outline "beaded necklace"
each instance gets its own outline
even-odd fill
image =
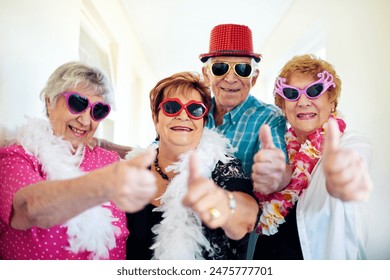
[[[172,180],[172,178],[169,178],[167,174],[164,173],[158,163],[158,156],[159,150],[157,147],[157,152],[156,157],[154,161],[155,170],[158,172],[163,179],[169,181],[167,182],[171,182]]]

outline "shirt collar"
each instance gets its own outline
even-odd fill
[[[237,106],[226,114],[225,115],[224,117],[227,116],[229,117],[230,121],[234,122],[238,122],[241,117],[245,112],[246,110],[250,108],[253,101],[253,97],[249,94],[245,101]]]
[[[252,106],[253,100],[254,97],[249,94],[245,101],[237,106],[233,109],[224,115],[223,120],[224,118],[224,122],[233,122],[238,121],[244,112]],[[207,122],[211,122],[214,126],[215,124],[214,116],[215,108],[215,97],[213,97],[211,106],[209,114],[209,121]]]

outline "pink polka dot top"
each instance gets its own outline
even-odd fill
[[[10,220],[12,212],[12,205],[14,194],[20,189],[29,185],[46,179],[46,175],[42,168],[41,163],[33,156],[29,154],[19,145],[11,145],[11,146],[0,148],[0,259],[27,260],[25,259],[44,260],[79,260],[90,259],[90,252],[86,251],[75,254],[65,248],[69,246],[66,226],[61,225],[46,229],[36,227],[26,230],[16,230],[10,227]],[[126,220],[125,213],[118,208],[112,203],[107,207],[112,213],[113,217],[118,219],[113,224],[120,228],[121,232],[116,238],[116,246],[109,251],[109,260],[125,259],[126,245],[126,240],[129,234],[126,224]],[[106,166],[114,162],[119,160],[119,156],[115,153],[97,147],[92,150],[85,148],[84,155],[80,167],[82,171],[86,172]]]

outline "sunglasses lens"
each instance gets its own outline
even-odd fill
[[[249,77],[252,71],[252,68],[250,64],[244,63],[240,63],[235,65],[235,71],[237,74],[238,75],[242,77]]]
[[[88,99],[84,97],[80,96],[76,94],[72,94],[71,96],[70,94],[68,101],[68,105],[72,112],[76,113],[80,113],[84,111],[88,106]]]
[[[228,72],[229,68],[229,64],[225,63],[214,63],[211,68],[213,75],[218,76],[222,76],[226,74]]]
[[[198,104],[191,104],[187,106],[187,109],[188,111],[193,117],[200,118],[203,116],[206,110],[202,105]]]
[[[286,88],[283,89],[283,93],[286,98],[290,100],[294,100],[298,98],[299,94],[297,90],[295,89],[286,87]]]
[[[110,110],[110,106],[102,103],[98,103],[94,105],[93,111],[92,113],[95,120],[101,120],[105,118],[109,114]]]
[[[165,102],[162,106],[163,110],[168,114],[172,115],[175,114],[181,110],[182,106],[178,102],[174,101],[167,101],[169,102]]]
[[[306,91],[306,92],[309,97],[314,97],[312,98],[319,96],[323,91],[324,87],[322,83],[318,83],[320,84],[316,84],[309,87]]]

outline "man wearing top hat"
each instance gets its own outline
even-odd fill
[[[250,90],[255,84],[259,75],[258,63],[261,59],[261,55],[253,52],[252,33],[248,26],[233,24],[223,24],[215,26],[212,30],[210,37],[209,52],[199,56],[200,60],[204,63],[202,71],[211,88],[213,95],[212,104],[207,123],[207,127],[216,129],[230,140],[232,145],[238,149],[234,155],[241,160],[244,169],[248,176],[252,176],[255,190],[265,194],[269,194],[286,186],[291,176],[291,169],[286,163],[286,157],[280,150],[285,151],[285,144],[284,137],[286,129],[286,121],[280,109],[273,105],[264,103],[250,94]],[[260,129],[264,123],[269,127],[263,126],[260,134]]]
[[[285,151],[285,142],[284,137],[286,129],[286,121],[281,111],[276,106],[262,102],[250,94],[250,90],[255,84],[259,75],[258,63],[261,59],[261,55],[253,52],[252,33],[248,26],[233,24],[222,24],[214,27],[211,32],[209,47],[209,52],[198,56],[204,64],[202,70],[204,77],[209,83],[213,95],[211,108],[206,126],[210,128],[215,128],[229,139],[232,145],[238,149],[234,155],[242,162],[243,168],[247,175],[252,177],[255,191],[266,194],[280,190],[287,185],[291,177],[291,168],[286,162],[286,156],[280,151]],[[247,258],[251,260],[257,237],[253,232],[249,242],[248,254]]]

